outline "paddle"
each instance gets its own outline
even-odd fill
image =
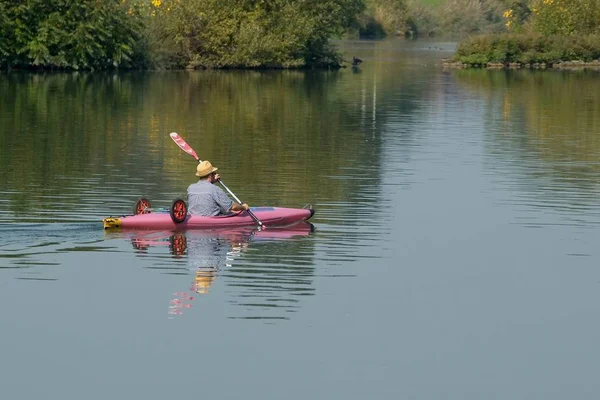
[[[201,162],[195,151],[191,148],[183,138],[175,132],[171,132],[170,135],[171,139],[184,151],[195,158],[199,162]],[[243,204],[239,198],[219,179],[218,181],[227,191],[239,204]],[[253,212],[249,210],[245,210],[249,214],[259,227],[263,228],[264,227],[263,223],[259,220]]]

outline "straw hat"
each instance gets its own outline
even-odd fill
[[[218,170],[218,168],[212,166],[212,164],[208,161],[201,161],[197,166],[197,171],[195,175],[200,177],[204,177]]]

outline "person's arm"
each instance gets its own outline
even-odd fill
[[[231,211],[237,212],[238,211],[242,211],[249,210],[250,207],[246,203],[240,204],[234,201],[231,207]]]
[[[241,204],[231,200],[223,190],[219,187],[213,186],[214,188],[215,199],[217,203],[221,209],[222,213],[235,212],[243,211],[249,209],[249,205],[245,203]]]

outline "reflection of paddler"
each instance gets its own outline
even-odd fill
[[[200,294],[207,294],[219,271],[228,264],[228,255],[231,250],[231,244],[226,240],[216,236],[207,236],[200,233],[196,235],[192,232],[187,232],[187,249],[188,263],[195,275],[192,290]]]
[[[216,277],[217,269],[198,269],[195,273],[195,277],[194,284],[192,290],[200,294],[204,294],[208,293],[209,289],[214,281]]]

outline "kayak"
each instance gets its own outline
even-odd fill
[[[116,228],[146,230],[176,230],[199,229],[213,229],[256,226],[256,222],[249,213],[245,211],[219,216],[199,216],[186,213],[180,222],[167,211],[161,212],[150,212],[118,217],[110,217],[103,219],[104,229]],[[274,207],[253,207],[249,210],[260,220],[265,227],[274,226],[287,226],[310,219],[314,214],[312,207],[298,209],[294,208]]]

